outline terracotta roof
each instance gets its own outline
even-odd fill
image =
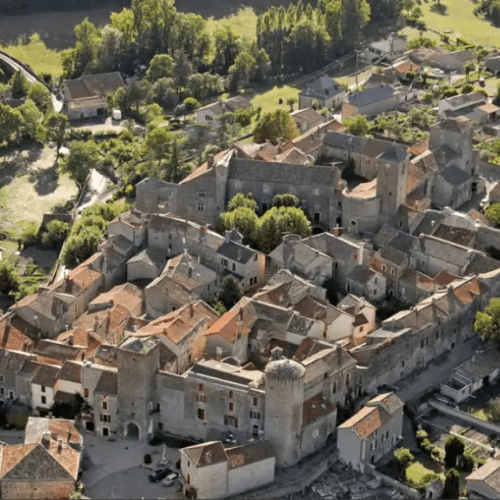
[[[227,448],[225,451],[229,462],[229,468],[232,469],[275,457],[275,452],[269,441],[258,441],[254,442],[250,442],[243,445],[231,448]]]
[[[441,286],[445,286],[460,278],[459,276],[449,273],[445,271],[441,271],[434,277],[433,282]]]
[[[99,335],[80,327],[77,327],[59,335],[56,340],[61,343],[68,345],[72,345],[81,349],[80,354],[84,353],[84,359],[91,358],[95,353],[98,347],[102,344],[102,340]]]
[[[297,349],[293,357],[295,359],[301,361],[318,353],[326,349],[331,349],[332,346],[329,344],[312,338],[308,338],[303,340]]]
[[[97,385],[94,390],[94,394],[104,394],[110,396],[117,396],[117,372],[108,370],[103,370],[102,374]]]
[[[393,415],[397,411],[403,407],[404,407],[404,402],[395,394],[391,392],[378,395],[370,400],[367,404],[367,406],[373,406],[377,405],[382,404],[385,410],[387,410],[389,414]]]
[[[29,337],[24,334],[12,324],[12,313],[6,313],[0,317],[0,347],[5,349],[21,351],[29,350],[32,346],[33,342]]]
[[[186,183],[192,180],[208,173],[215,175],[213,168],[209,167],[207,161],[197,168],[190,174],[181,181],[181,183]],[[230,150],[226,149],[226,150],[221,151],[214,155],[214,163],[223,159],[224,157]]]
[[[482,213],[477,210],[473,209],[472,209],[468,212],[467,216],[468,214],[474,221],[479,223],[484,226],[491,227],[495,226],[493,225],[495,224]]]
[[[78,475],[80,459],[80,453],[64,442],[60,448],[57,441],[50,439],[49,444],[46,446],[39,442],[19,445],[6,445],[2,447],[1,454],[1,465],[0,476],[5,483],[10,480],[17,481],[23,480],[33,482],[44,481],[66,481],[69,479],[76,481]],[[40,442],[42,438],[40,435]]]
[[[213,441],[180,449],[196,467],[201,467],[213,465],[219,463],[227,462],[228,458],[221,442],[219,441]]]
[[[109,292],[103,293],[96,297],[88,306],[95,306],[108,304],[119,305],[131,312],[135,311],[139,309],[138,315],[142,314],[142,309],[141,307],[143,299],[143,294],[142,290],[132,283],[126,283],[113,287]]]
[[[414,63],[413,64],[410,60],[406,60],[398,63],[394,63],[387,71],[391,69],[393,69],[399,73],[402,74],[406,75],[407,72],[412,71],[419,70],[420,66]]]
[[[46,339],[40,339],[36,345],[33,352],[41,356],[58,360],[62,362],[66,360],[74,360],[80,357],[80,347],[67,345],[57,341]]]
[[[376,178],[369,182],[362,183],[355,187],[354,189],[345,191],[345,195],[349,197],[356,198],[366,198],[364,199],[373,198],[377,195],[377,188],[378,182]]]
[[[58,375],[58,379],[70,382],[81,383],[82,379],[82,365],[71,361],[65,361]]]
[[[36,374],[32,380],[32,384],[42,385],[44,386],[53,388],[55,385],[57,380],[57,376],[61,368],[55,366],[47,365],[42,364],[39,368]]]
[[[236,304],[233,308],[218,319],[209,329],[205,334],[207,336],[218,335],[231,344],[238,340],[238,332],[242,335],[248,335],[256,319],[255,315],[251,314],[245,306],[251,301],[245,297]],[[241,331],[237,324],[241,321]]]
[[[426,177],[425,173],[417,166],[413,163],[410,162],[408,170],[407,179],[407,193],[409,193],[415,189]]]
[[[302,426],[304,427],[319,419],[328,415],[336,411],[336,406],[329,401],[326,397],[321,394],[317,394],[303,403],[303,417]]]
[[[38,441],[41,435],[45,432],[49,432],[53,439],[62,439],[66,442],[77,444],[81,444],[83,442],[83,438],[75,425],[73,420],[54,418],[46,418],[29,416],[25,432],[25,443],[39,442]]]
[[[449,226],[443,225],[445,224],[440,224],[436,231],[434,232],[433,236],[448,241],[464,246],[470,246],[471,242],[474,240],[476,235],[474,231],[468,229]]]
[[[491,103],[486,103],[482,105],[477,108],[487,113],[494,113],[500,110],[500,108]]]
[[[409,147],[409,152],[414,155],[417,156],[422,154],[428,150],[429,142],[428,138],[422,141]]]
[[[390,415],[383,408],[375,406],[373,407],[365,406],[352,417],[338,427],[339,428],[346,429],[350,428],[360,437],[365,439],[370,437],[374,431],[379,429],[390,420]]]

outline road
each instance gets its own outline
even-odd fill
[[[75,215],[75,222],[80,217],[83,210],[97,201],[104,201],[111,196],[112,192],[106,192],[109,184],[109,179],[98,172],[94,169],[92,169],[90,175],[89,181],[85,193],[81,199],[79,204],[76,208]],[[55,283],[61,279],[63,279],[66,273],[66,268],[61,262],[52,282]]]
[[[0,52],[0,59],[10,66],[14,72],[20,71],[27,79],[30,84],[37,82],[39,79],[35,77],[32,73],[26,70],[25,68],[3,52]],[[55,97],[55,93],[50,93],[53,105],[54,111],[59,112],[61,111],[63,103]]]

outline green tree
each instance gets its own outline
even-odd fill
[[[404,477],[407,466],[414,461],[415,458],[408,448],[401,447],[393,451],[394,462],[395,461],[398,467],[401,476]]]
[[[486,217],[487,217],[494,222],[496,227],[500,226],[500,203],[494,203],[489,205],[485,212]]]
[[[301,209],[293,207],[273,207],[270,209],[260,218],[258,228],[258,240],[261,251],[269,253],[280,244],[285,233],[299,234],[302,238],[311,235],[311,224]]]
[[[101,37],[99,29],[86,17],[80,24],[75,26],[74,30],[76,38],[74,57],[74,66],[73,77],[81,76],[83,73],[89,72],[97,65],[96,61]]]
[[[495,297],[490,299],[489,304],[485,307],[484,311],[477,311],[476,314],[474,324],[474,329],[483,341],[492,339],[498,342],[500,339],[500,298]]]
[[[362,35],[362,30],[368,23],[370,19],[370,12],[371,14],[370,4],[365,0],[342,0],[343,10],[344,15],[343,20],[343,39],[351,41],[358,41]]]
[[[446,455],[445,456],[445,461],[446,467],[456,467],[456,458],[464,453],[465,447],[463,439],[458,436],[451,435],[446,439],[444,447]]]
[[[212,64],[214,69],[218,72],[223,75],[228,73],[229,69],[234,63],[241,47],[239,36],[235,33],[231,27],[227,25],[223,25],[222,27],[216,29],[214,33],[215,51],[214,58]]]
[[[231,309],[240,299],[242,295],[241,289],[236,279],[232,276],[227,276],[224,280],[222,284],[221,289],[218,296],[218,300],[222,303],[226,310]]]
[[[443,498],[448,499],[458,499],[460,491],[460,474],[456,469],[452,468],[453,469],[448,470],[446,474],[443,492]]]
[[[326,4],[325,11],[325,25],[328,32],[332,40],[337,41],[341,39],[343,34],[343,20],[344,14],[342,0],[331,0]]]
[[[258,205],[254,198],[252,194],[245,195],[242,193],[238,193],[231,199],[227,206],[226,211],[232,211],[238,208],[247,208],[255,212],[257,211]]]
[[[299,207],[300,203],[300,201],[298,197],[294,195],[290,194],[281,194],[283,195],[278,195],[274,196],[273,201],[273,206],[278,207],[278,208],[283,206],[286,207]]]
[[[20,277],[18,273],[12,265],[5,261],[0,261],[0,294],[7,295],[13,294],[19,290],[20,282]]]
[[[235,228],[243,235],[244,240],[244,244],[248,244],[254,247],[256,241],[258,222],[259,220],[254,210],[242,206],[230,211],[222,213],[220,217],[220,222],[222,225],[223,232],[229,231]]]
[[[44,121],[44,125],[46,133],[46,139],[49,141],[55,142],[56,146],[56,162],[59,157],[60,148],[64,142],[66,131],[69,125],[68,117],[62,113],[52,112],[46,117]]]
[[[19,110],[12,108],[6,104],[0,103],[0,145],[8,146],[17,141],[23,132],[24,126],[24,120],[22,115]]]
[[[22,105],[17,108],[21,114],[23,118],[24,124],[23,131],[23,135],[29,138],[36,140],[38,137],[37,132],[38,134],[39,127],[42,122],[43,117],[42,113],[36,105],[35,102],[28,98]]]
[[[470,73],[474,71],[476,66],[475,67],[475,63],[472,61],[467,61],[464,65],[464,69],[463,67],[466,77],[466,81],[469,82],[469,79]]]
[[[488,408],[487,412],[490,420],[497,424],[500,423],[500,398],[495,399],[495,400],[488,402]]]
[[[27,95],[30,85],[27,79],[22,72],[18,69],[12,76],[9,82],[11,86],[12,96],[17,99],[25,97]]]
[[[44,113],[52,109],[52,102],[49,91],[41,82],[36,82],[31,85],[27,93],[27,97],[33,101],[40,110]]]
[[[174,61],[171,55],[165,54],[156,54],[150,62],[149,66],[146,72],[145,76],[152,84],[161,78],[169,78],[173,77]]]
[[[256,125],[253,134],[255,142],[262,143],[268,140],[275,144],[276,144],[279,138],[288,141],[298,137],[300,133],[293,119],[287,111],[282,109],[275,110],[277,111],[265,113],[260,119]]]
[[[350,117],[346,117],[342,123],[347,127],[348,132],[354,135],[364,137],[368,132],[370,128],[368,121],[365,115],[358,115]]]
[[[74,181],[76,182],[80,189],[83,189],[84,184],[91,170],[99,165],[101,158],[98,146],[93,141],[73,141],[70,145],[69,154],[64,160],[61,165],[63,172],[67,172]]]
[[[152,130],[147,133],[145,141],[145,145],[148,151],[150,151],[153,156],[158,162],[158,169],[160,169],[161,163],[165,158],[169,149],[171,141],[172,141],[171,134],[166,128],[162,127],[163,128],[157,128]]]
[[[69,224],[60,220],[51,220],[47,225],[46,229],[42,235],[42,240],[43,244],[57,248],[60,248],[68,235],[70,230]]]
[[[247,51],[241,51],[236,57],[233,64],[230,67],[228,71],[229,83],[229,91],[234,92],[241,88],[244,88],[248,86],[251,78],[257,67],[257,61],[255,57]]]
[[[118,69],[121,41],[121,33],[118,29],[106,24],[102,29],[100,35],[101,35],[97,46],[95,66],[97,71],[102,72],[110,72]]]

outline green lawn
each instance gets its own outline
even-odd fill
[[[429,0],[424,0],[420,6],[423,12],[423,20],[428,28],[432,28],[439,31],[452,30],[451,37],[459,36],[473,43],[485,46],[500,46],[500,30],[491,25],[488,21],[475,16],[473,12],[477,4],[472,0],[442,0],[441,4],[447,9],[444,15],[431,11],[431,7],[435,6],[436,2]],[[409,39],[417,37],[418,33],[415,29],[406,28],[404,31]],[[431,32],[427,31],[424,36],[436,39],[436,36]]]
[[[484,410],[480,409],[470,414],[473,416],[479,419],[484,421],[488,421],[489,420]]]
[[[414,462],[406,468],[406,476],[409,481],[416,484],[424,482],[425,477],[434,472],[424,467],[419,461]]]
[[[219,19],[209,18],[207,24],[207,31],[211,34],[219,27],[226,25],[231,27],[236,34],[254,40],[256,36],[256,31],[257,15],[251,7],[244,7],[238,11],[238,13],[231,16]]]
[[[2,49],[7,53],[18,59],[32,68],[39,76],[43,74],[51,74],[54,78],[59,76],[63,73],[60,57],[60,53],[54,50],[48,49],[43,41],[36,34],[31,36],[28,44],[24,45],[10,45]]]
[[[273,89],[259,95],[254,96],[251,100],[252,103],[255,108],[262,107],[262,113],[275,111],[277,109],[282,109],[289,110],[291,106],[287,105],[287,99],[294,98],[298,100],[299,89],[287,86],[277,87],[276,85]],[[282,99],[282,104],[279,104],[279,99]],[[297,104],[295,104],[293,109],[297,109]]]

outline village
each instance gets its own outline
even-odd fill
[[[0,231],[1,281],[15,278],[14,261],[23,274],[7,293],[0,290],[0,492],[1,498],[344,499],[415,499],[466,498],[484,500],[500,498],[500,364],[497,357],[500,328],[500,96],[491,88],[500,71],[500,51],[480,53],[458,38],[455,44],[410,44],[406,36],[393,33],[352,53],[349,76],[337,61],[315,71],[297,71],[297,94],[274,93],[272,106],[241,91],[177,103],[171,119],[149,107],[147,121],[139,120],[146,97],[130,97],[153,73],[153,64],[138,77],[124,79],[118,70],[69,78],[58,94],[20,61],[1,52],[0,69],[45,87],[47,110],[39,160],[49,157],[51,182],[62,172],[78,187],[70,210],[62,205],[44,214],[41,227],[31,240],[11,227]],[[0,92],[0,110],[26,110],[32,94],[18,97],[12,90]],[[33,289],[28,268],[34,263],[45,270]]]

